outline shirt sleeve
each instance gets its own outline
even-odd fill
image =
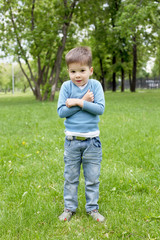
[[[66,106],[66,101],[69,97],[70,98],[69,88],[66,83],[64,83],[61,88],[59,95],[58,104],[57,110],[58,114],[61,117],[59,118],[64,118],[69,117],[79,111],[80,111],[81,108],[77,106],[76,106],[69,108]]]
[[[94,92],[94,102],[92,102],[84,101],[82,110],[86,111],[94,115],[102,115],[104,111],[105,107],[105,104],[104,93],[101,85],[100,82],[96,81],[96,86]]]

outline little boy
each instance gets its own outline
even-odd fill
[[[99,185],[100,167],[102,155],[101,143],[99,137],[99,127],[98,129],[99,115],[103,115],[105,104],[104,95],[102,87],[99,81],[88,78],[93,74],[92,61],[92,55],[89,47],[77,47],[68,52],[66,56],[66,61],[68,68],[69,75],[71,80],[64,82],[60,91],[58,103],[58,113],[61,118],[66,118],[65,123],[65,144],[64,159],[65,165],[64,176],[65,180],[64,185],[64,201],[65,205],[64,212],[59,217],[60,220],[65,221],[69,221],[74,213],[75,213],[78,206],[77,194],[78,188],[81,164],[82,164],[85,181],[86,210],[89,215],[91,215],[94,220],[102,222],[106,219],[98,212]]]

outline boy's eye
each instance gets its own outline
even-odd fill
[[[85,72],[84,68],[83,70],[82,68],[81,72]]]
[[[71,73],[75,73],[75,71],[71,71]]]

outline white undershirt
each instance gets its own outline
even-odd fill
[[[98,130],[96,131],[84,133],[76,132],[65,131],[65,135],[68,136],[76,136],[90,138],[98,137],[100,133],[100,131]]]
[[[85,88],[88,83],[86,83],[86,84],[82,86],[77,86],[82,90]]]

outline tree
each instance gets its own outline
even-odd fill
[[[154,47],[154,55],[155,59],[154,66],[152,70],[152,75],[155,79],[155,77],[159,77],[160,80],[160,2],[159,0],[155,0],[153,5],[153,3],[152,2],[152,6],[149,13],[150,22],[151,26],[152,34],[154,37],[152,46]]]
[[[148,32],[149,24],[149,19],[148,15],[152,6],[149,0],[146,1],[142,0],[141,1],[135,0],[134,1],[128,0],[111,0],[102,0],[95,6],[92,1],[92,6],[91,11],[87,7],[88,24],[88,39],[86,39],[92,47],[94,59],[96,59],[96,74],[104,87],[105,78],[112,79],[112,90],[116,92],[116,80],[117,76],[121,76],[121,91],[124,92],[124,87],[125,75],[128,74],[130,82],[130,90],[134,92],[136,89],[136,83],[137,73],[140,68],[144,67],[149,57],[148,53],[150,52],[151,48],[149,47],[151,44],[153,39],[152,34]],[[93,10],[95,13],[93,17]],[[86,23],[86,20],[82,21]],[[112,77],[110,76],[112,71]]]
[[[154,3],[152,3],[148,0],[144,1],[145,0],[138,1],[140,0],[135,0],[133,1],[129,0],[125,0],[121,6],[120,12],[121,12],[117,22],[117,28],[118,26],[120,33],[121,31],[121,37],[125,39],[128,47],[127,47],[132,56],[132,69],[129,69],[129,73],[130,87],[131,92],[135,92],[136,88],[136,79],[138,66],[140,57],[141,57],[139,53],[140,53],[144,45],[147,49],[147,45],[151,44],[151,34],[147,31],[149,27],[150,23],[149,13]]]
[[[3,14],[1,31],[3,32],[3,44],[2,49],[8,54],[15,54],[23,73],[27,79],[30,86],[37,100],[46,100],[49,96],[50,100],[54,100],[55,93],[60,71],[62,56],[66,43],[68,33],[73,14],[78,5],[79,0],[53,0],[51,1],[47,0],[41,1],[32,0],[32,2],[28,0],[23,1],[13,0],[4,0],[5,3],[3,7]],[[26,72],[22,64],[22,59],[24,60],[30,74]],[[4,2],[1,0],[1,6]]]
[[[109,27],[109,20],[107,12],[107,5],[105,5],[105,1],[101,1],[99,2],[100,6],[96,4],[95,8],[95,12],[94,16],[91,15],[92,17],[90,22],[91,26],[88,30],[89,39],[88,40],[90,47],[91,45],[93,55],[94,73],[94,74],[98,80],[99,79],[102,85],[104,92],[106,89],[106,78],[110,68],[111,62],[111,55],[109,52],[107,47],[108,41],[107,42]]]
[[[87,27],[87,34],[86,38],[83,39],[83,44],[87,44],[91,46],[93,55],[94,73],[94,74],[98,80],[99,79],[102,84],[104,91],[106,88],[106,77],[110,79],[110,75],[111,71],[115,72],[114,71],[115,64],[112,64],[112,56],[115,49],[113,46],[113,33],[110,18],[111,20],[112,14],[108,3],[109,1],[111,5],[111,1],[105,0],[103,0],[97,1],[90,0],[86,3],[81,5],[81,13],[78,17],[78,24],[82,30],[86,29],[86,25]],[[115,88],[115,83],[113,80],[113,85]]]

